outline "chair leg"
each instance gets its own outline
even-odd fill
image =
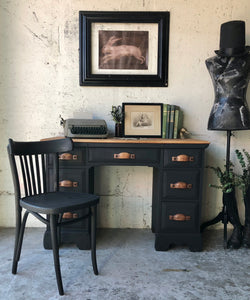
[[[15,267],[14,264],[16,260],[16,256],[18,245],[20,231],[21,225],[21,211],[22,211],[21,209],[16,212],[16,219],[15,236],[15,243],[13,256],[12,273],[16,275],[17,263]]]
[[[57,235],[57,222],[58,216],[56,215],[50,215],[50,221],[51,237],[53,253],[54,260],[54,264],[57,282],[59,294],[62,295],[64,295],[63,287],[62,282],[60,267],[59,254],[59,249]]]
[[[98,275],[98,271],[96,257],[96,221],[97,207],[96,205],[93,207],[91,207],[91,255],[93,270],[95,275]]]
[[[20,222],[18,222],[16,230],[16,243],[14,253],[12,268],[12,273],[16,275],[18,262],[19,261],[21,252],[22,245],[24,233],[26,223],[29,212],[27,211],[26,211],[23,217],[23,219],[21,222],[21,216],[20,218]]]
[[[61,226],[58,226],[57,229],[58,245],[60,248],[61,242]],[[59,214],[58,221],[59,224],[63,223],[62,222],[63,217],[62,219],[63,215],[64,214]]]

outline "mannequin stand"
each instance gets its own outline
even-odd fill
[[[224,240],[223,245],[225,250],[227,247],[227,227],[228,219],[227,208],[225,204],[226,203],[223,203],[223,207],[221,212],[213,219],[209,221],[203,223],[200,228],[201,232],[203,232],[206,227],[213,225],[220,222],[221,221],[224,225]],[[226,158],[226,169],[227,173],[229,173],[230,167],[230,146],[231,134],[231,130],[227,130],[227,139]]]

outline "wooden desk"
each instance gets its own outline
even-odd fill
[[[95,166],[107,165],[120,165],[143,166],[153,167],[152,218],[152,230],[155,234],[155,250],[168,250],[171,244],[179,245],[184,244],[188,245],[191,251],[202,251],[202,242],[200,230],[200,221],[202,197],[202,190],[205,148],[209,145],[208,141],[188,139],[184,140],[178,139],[133,139],[113,138],[111,139],[73,139],[74,145],[74,150],[70,153],[61,155],[60,166],[60,189],[64,191],[69,191],[94,192],[94,170]],[[65,227],[62,232],[62,243],[76,243],[80,249],[85,249],[89,248],[89,224],[82,222],[76,227]],[[50,240],[49,231],[46,231],[44,239],[44,248],[50,248]],[[50,176],[53,170],[51,161],[48,166],[49,170],[48,175],[48,181],[50,184]],[[73,217],[74,213],[81,214],[85,212],[72,212],[68,217]]]

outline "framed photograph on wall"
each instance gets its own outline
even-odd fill
[[[80,85],[95,86],[168,86],[168,54],[169,32],[169,12],[100,12],[80,11],[79,14],[80,35],[79,39],[80,45]]]
[[[124,117],[123,128],[124,137],[155,137],[160,138],[162,135],[162,127],[163,103],[123,103],[122,105],[123,113]]]

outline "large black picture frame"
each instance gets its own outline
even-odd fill
[[[125,86],[164,87],[168,86],[168,59],[169,37],[169,12],[120,12],[81,11],[79,12],[80,72],[80,86]]]

